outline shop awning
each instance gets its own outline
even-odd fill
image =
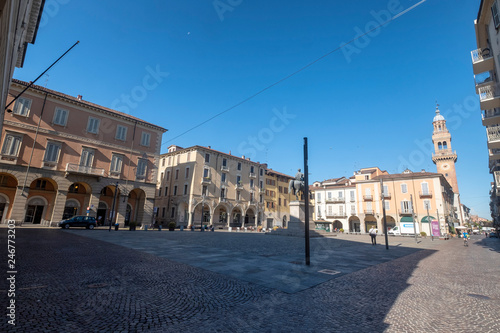
[[[421,222],[423,222],[427,223],[431,221],[436,220],[435,217],[431,216],[424,216],[426,217],[422,218]],[[427,219],[428,217],[429,219],[429,220]]]
[[[405,216],[401,218],[400,222],[414,222],[412,217],[408,216]]]

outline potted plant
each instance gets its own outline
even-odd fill
[[[342,228],[340,229],[339,230],[340,233],[344,233],[344,229]]]
[[[427,235],[426,232],[422,231],[421,230],[420,234],[422,238],[426,238]]]
[[[176,226],[176,223],[175,222],[171,222],[168,224],[169,230],[170,231],[174,231]]]
[[[129,224],[129,231],[135,231],[137,226],[137,223],[135,221],[131,221]]]

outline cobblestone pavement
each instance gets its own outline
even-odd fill
[[[474,236],[468,248],[460,240],[438,241],[422,240],[418,243],[409,238],[391,237],[389,251],[382,245],[370,246],[367,236],[342,235],[338,237],[311,240],[313,270],[289,269],[290,264],[279,266],[286,260],[303,260],[303,239],[250,233],[163,232],[84,230],[67,231],[50,229],[16,228],[16,327],[9,325],[5,314],[0,324],[0,331],[13,332],[494,332],[500,331],[500,291],[498,287],[500,276],[500,240]],[[276,265],[283,268],[282,277],[269,275],[269,282],[256,283],[256,278],[242,278],[249,271],[248,262],[241,263],[237,258],[251,258],[256,268],[266,271]],[[342,272],[323,280],[317,281],[318,270],[323,267]],[[7,262],[7,229],[0,229],[0,247]],[[5,313],[8,300],[6,278],[2,278],[0,289]],[[220,259],[236,262],[224,272],[209,268],[221,264]],[[291,289],[279,288],[280,283],[302,285],[311,280],[315,281],[308,287]],[[169,249],[173,257],[185,252],[194,260],[168,258]],[[243,274],[231,272],[230,268],[243,269]],[[110,242],[97,239],[106,237]],[[192,262],[204,262],[198,266]]]

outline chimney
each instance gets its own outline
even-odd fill
[[[81,101],[82,99],[82,95],[78,95],[77,98],[77,99]]]
[[[231,149],[229,152],[229,155],[231,155]]]
[[[210,149],[211,149],[211,146],[206,146]]]
[[[244,159],[245,159],[245,155],[242,155],[241,158]]]

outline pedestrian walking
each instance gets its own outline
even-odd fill
[[[369,231],[369,234],[371,238],[372,245],[376,245],[376,242],[377,230],[373,225]]]

